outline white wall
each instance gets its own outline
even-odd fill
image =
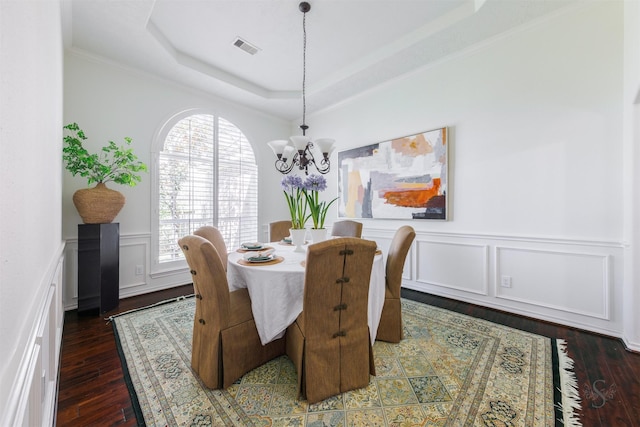
[[[62,316],[59,287],[62,264],[61,216],[62,78],[62,38],[60,24],[60,5],[58,1],[23,2],[19,1],[0,1],[0,183],[0,340],[0,425],[30,425],[51,424],[54,407]]]
[[[164,123],[177,113],[190,109],[203,109],[222,116],[236,125],[244,132],[254,149],[260,167],[259,215],[262,223],[287,217],[286,203],[270,203],[272,194],[267,188],[279,189],[280,176],[271,166],[275,157],[266,142],[289,134],[289,123],[275,118],[149,75],[76,52],[68,52],[65,56],[65,82],[64,123],[77,122],[87,135],[87,149],[96,151],[111,139],[120,144],[125,136],[133,138],[132,147],[140,159],[150,166],[150,154],[154,137]],[[107,185],[123,193],[128,201],[114,221],[120,223],[120,298],[190,282],[191,278],[186,269],[176,274],[152,274],[151,255],[151,173],[142,175],[142,182],[135,187],[120,186],[112,183]],[[66,254],[70,267],[66,270],[65,307],[74,308],[77,302],[76,266],[77,252],[77,225],[82,222],[72,202],[72,195],[76,190],[88,186],[85,179],[73,176],[64,169],[62,199],[63,223],[62,232],[68,244]],[[135,275],[135,265],[143,265],[145,274],[139,276]]]
[[[624,137],[624,196],[625,204],[624,208],[625,278],[623,293],[624,307],[624,338],[628,347],[640,348],[640,311],[636,308],[640,306],[640,264],[638,260],[640,253],[640,195],[639,191],[640,177],[640,25],[640,4],[636,2],[625,2],[625,56]]]
[[[445,126],[449,129],[450,221],[410,221],[418,233],[406,272],[406,285],[417,289],[611,334],[622,335],[623,239],[623,2],[589,2],[502,36],[422,70],[415,72],[307,119],[315,135],[334,135],[342,150]],[[385,244],[400,221],[365,221],[365,234]],[[512,277],[513,287],[508,289],[498,286],[503,274]]]
[[[450,157],[453,163],[451,173],[451,222],[416,222],[421,229],[597,239],[620,241],[622,230],[621,150],[622,100],[622,7],[620,2],[601,2],[591,7],[545,21],[527,30],[512,33],[435,66],[413,74],[309,119],[315,134],[336,136],[343,149],[446,126],[451,130]]]

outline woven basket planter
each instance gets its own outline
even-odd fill
[[[102,183],[98,183],[95,187],[77,190],[73,196],[73,202],[84,223],[89,224],[111,223],[123,207],[125,202],[125,198],[123,194],[115,190],[109,189]]]

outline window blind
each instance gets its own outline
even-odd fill
[[[213,225],[220,229],[228,248],[238,247],[242,241],[257,240],[258,223],[257,218],[257,166],[252,148],[242,131],[225,119],[211,115],[202,114],[190,116],[179,121],[171,130],[165,139],[164,148],[159,157],[159,238],[158,259],[160,263],[184,259],[183,253],[176,243],[179,239],[203,225]]]

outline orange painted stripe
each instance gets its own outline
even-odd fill
[[[428,201],[439,193],[440,183],[440,179],[436,177],[433,181],[433,186],[428,189],[422,189],[410,188],[387,190],[383,190],[382,197],[387,201],[385,202],[396,206],[416,208],[426,207]]]

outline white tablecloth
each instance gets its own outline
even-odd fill
[[[270,265],[255,265],[247,266],[239,264],[238,260],[244,255],[235,251],[229,253],[227,275],[229,286],[231,291],[243,288],[247,288],[251,298],[252,310],[260,338],[263,345],[282,336],[288,326],[292,324],[302,311],[303,305],[304,271],[301,262],[306,259],[306,253],[298,253],[294,252],[295,247],[278,243],[269,243],[275,250],[275,254],[283,257],[284,261],[278,264]],[[370,282],[368,304],[368,320],[372,343],[374,343],[385,298],[385,275],[382,255],[375,255]]]

